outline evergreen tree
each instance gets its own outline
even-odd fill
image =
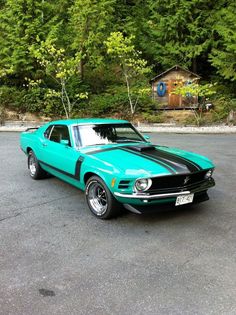
[[[194,0],[190,1],[184,0],[169,0],[164,2],[159,0],[156,1],[148,0],[149,11],[150,11],[148,19],[142,23],[143,32],[144,35],[141,40],[142,49],[147,51],[151,59],[158,63],[159,66],[168,67],[178,64],[191,68],[193,71],[197,72],[197,64],[198,58],[204,57],[205,53],[208,51],[211,44],[211,29],[212,25],[209,22],[209,17],[220,5],[221,0],[217,0],[214,2],[210,2],[207,0]]]
[[[0,15],[1,24],[0,25],[0,68],[2,73],[11,74],[11,78],[16,80],[16,85],[22,85],[26,77],[30,77],[34,76],[38,69],[38,65],[35,59],[30,52],[31,48],[36,45],[42,40],[45,40],[50,33],[52,33],[59,19],[59,13],[56,13],[60,7],[60,2],[55,3],[42,0],[6,0],[5,4],[2,9]]]
[[[232,3],[216,12],[214,19],[213,30],[216,41],[213,49],[210,58],[212,65],[218,69],[218,73],[225,79],[230,79],[235,82],[236,78],[236,4],[233,0]]]
[[[1,17],[0,46],[0,67],[11,73],[22,82],[27,75],[34,69],[34,61],[30,55],[29,51],[29,47],[34,43],[37,36],[43,36],[44,30],[42,24],[42,5],[41,1],[27,0],[7,0],[5,5],[1,12],[0,19]]]
[[[84,70],[84,66],[87,62],[91,67],[96,67],[103,62],[103,57],[105,49],[104,46],[104,42],[107,37],[113,26],[113,6],[116,0],[99,0],[95,1],[91,0],[75,0],[74,4],[71,8],[71,33],[73,41],[72,43],[72,47],[76,52],[80,52],[81,54],[80,70],[81,78],[83,78]]]
[[[146,60],[148,65],[154,66],[155,73],[163,70],[175,64],[179,64],[201,74],[204,78],[214,76],[217,70],[220,78],[232,81],[236,79],[236,5],[234,0],[217,0],[213,1],[199,0],[93,0],[0,0],[0,73],[1,83],[22,87],[26,77],[35,80],[39,79],[47,85],[51,84],[44,69],[32,52],[40,49],[41,43],[46,41],[53,42],[59,49],[65,49],[65,58],[73,58],[79,54],[81,58],[76,74],[73,78],[70,88],[76,90],[78,85],[83,91],[90,87],[95,87],[94,80],[97,79],[97,87],[90,89],[95,93],[104,92],[112,88],[114,91],[121,84],[123,76],[120,71],[121,63],[119,56],[113,59],[108,56],[105,43],[113,32],[120,32],[125,39],[132,37],[132,43],[135,51],[143,51],[139,58]],[[84,71],[86,76],[82,85],[79,79],[84,77]],[[118,72],[113,75],[111,69]],[[146,73],[146,79],[151,78]]]

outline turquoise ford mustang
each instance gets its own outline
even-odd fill
[[[88,207],[95,216],[102,219],[107,219],[118,214],[123,207],[135,213],[141,213],[160,204],[167,203],[172,203],[176,206],[208,200],[207,190],[215,185],[212,175],[214,168],[213,163],[207,158],[191,152],[184,151],[179,149],[156,145],[149,142],[147,137],[141,135],[128,121],[108,119],[74,119],[50,122],[38,128],[30,128],[21,134],[20,143],[21,148],[27,156],[30,175],[33,179],[39,179],[51,174],[71,184],[84,191]]]

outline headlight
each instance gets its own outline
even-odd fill
[[[213,173],[213,169],[210,169],[210,171],[209,169],[205,175],[205,179],[207,179],[211,178]]]
[[[151,184],[152,184],[152,180],[150,179],[139,179],[137,180],[136,181],[134,187],[137,192],[140,192],[145,191],[150,188]]]

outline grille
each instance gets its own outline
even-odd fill
[[[170,190],[187,187],[186,188],[190,187],[194,187],[197,183],[204,181],[207,170],[206,170],[195,173],[183,175],[173,175],[160,177],[152,178],[152,185],[148,191],[151,192],[154,190],[160,190],[165,189],[165,191],[169,189],[171,189]]]
[[[129,188],[130,181],[128,180],[121,180],[119,183],[118,188],[121,189],[125,189]]]

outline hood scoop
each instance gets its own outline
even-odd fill
[[[125,148],[135,151],[140,152],[153,151],[155,150],[155,146],[151,145],[138,145],[136,146],[128,146]]]

